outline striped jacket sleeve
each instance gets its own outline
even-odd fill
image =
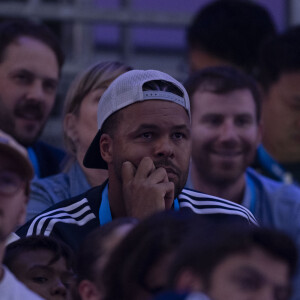
[[[258,225],[257,221],[251,212],[246,208],[236,203],[220,198],[185,188],[178,197],[179,204],[180,208],[187,208],[197,214],[219,214],[236,215],[244,218],[248,220],[248,222],[254,225]]]
[[[83,195],[82,195],[66,200],[60,202],[41,213],[21,227],[15,233],[20,237],[35,235],[42,235],[55,237],[63,241],[72,247],[77,248],[84,237],[89,232],[100,225],[95,208],[91,208],[91,199],[90,201]],[[99,195],[101,193],[99,188],[92,193]],[[99,197],[93,201],[95,202],[99,202]],[[87,194],[91,192],[87,192]]]

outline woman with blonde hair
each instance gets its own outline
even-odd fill
[[[95,64],[79,74],[72,83],[65,98],[63,117],[64,139],[66,148],[70,158],[65,171],[62,173],[42,179],[33,180],[31,187],[30,201],[27,210],[27,220],[33,218],[34,216],[58,202],[77,195],[95,186],[102,184],[107,177],[107,170],[99,169],[88,169],[83,166],[83,158],[97,131],[97,108],[99,100],[106,89],[115,78],[133,68],[119,62],[101,62]]]

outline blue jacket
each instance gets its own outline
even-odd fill
[[[300,258],[300,189],[298,186],[291,184],[284,183],[276,181],[262,175],[249,167],[246,172],[246,187],[242,204],[251,211],[261,226],[272,228],[283,231],[291,237],[297,245],[299,258]],[[296,281],[294,287],[294,300],[300,300],[300,259],[299,260],[298,273],[296,277]],[[192,189],[190,177],[186,186]]]
[[[78,163],[74,162],[71,166],[68,172],[64,173],[60,173],[46,178],[36,179],[32,181],[31,185],[31,189],[30,198],[27,208],[27,220],[31,219],[41,212],[47,209],[57,203],[64,200],[78,195],[90,189],[91,187]]]
[[[32,148],[36,157],[38,165],[38,178],[42,178],[56,174],[60,172],[61,172],[66,154],[63,150],[59,149],[41,141],[37,141],[31,148]],[[34,167],[36,166],[33,163]]]

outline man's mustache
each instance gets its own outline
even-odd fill
[[[30,100],[25,100],[21,102],[16,106],[14,111],[15,115],[19,117],[30,118],[37,120],[42,120],[44,117],[44,105],[42,102]]]
[[[154,161],[154,164],[156,168],[160,168],[161,167],[166,169],[170,169],[174,174],[179,175],[181,173],[178,167],[175,166],[172,161],[171,162],[168,158],[164,158],[164,159]]]

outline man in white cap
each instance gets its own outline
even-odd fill
[[[190,103],[186,90],[177,80],[165,73],[153,70],[134,70],[126,73],[114,80],[100,99],[98,109],[98,131],[85,156],[84,163],[86,167],[97,168],[108,168],[109,179],[102,186],[94,188],[79,196],[59,203],[36,217],[17,231],[17,235],[24,236],[39,234],[55,236],[76,248],[89,231],[116,218],[126,216],[142,219],[156,212],[167,209],[181,210],[186,209],[201,214],[213,214],[218,216],[222,214],[237,215],[250,223],[257,223],[249,211],[240,205],[218,198],[197,192],[183,189],[187,178],[189,165],[191,147],[190,132]]]
[[[16,142],[8,135],[0,131],[0,216],[0,261],[2,262],[4,254],[6,242],[11,233],[15,230],[16,226],[23,224],[26,214],[26,207],[28,200],[29,189],[30,181],[33,176],[33,169],[29,160],[25,149]],[[10,271],[1,264],[0,265],[0,291],[1,299],[10,299],[14,300],[25,299],[42,299],[31,291],[15,278]]]

